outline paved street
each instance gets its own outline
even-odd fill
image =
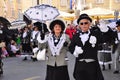
[[[30,59],[26,61],[22,61],[22,58],[16,57],[10,57],[12,58],[7,58],[3,59],[4,65],[4,72],[3,76],[0,77],[0,80],[45,80],[45,72],[46,70],[45,61],[42,61],[32,62]],[[111,70],[108,70],[106,66],[106,70],[104,71],[103,72],[105,79],[106,80],[120,80],[120,74],[113,74],[113,66]],[[69,68],[69,73],[71,80],[74,80],[72,75],[73,71],[74,61],[74,55],[73,57],[70,53],[69,56],[69,62],[68,60]]]

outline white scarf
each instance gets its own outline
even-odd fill
[[[25,38],[27,36],[27,32],[24,32],[23,34],[23,38]]]
[[[33,31],[32,34],[32,39],[35,39],[36,36],[39,31]]]
[[[61,54],[60,53],[60,51],[63,46],[64,43],[66,39],[65,34],[62,34],[62,37],[61,35],[60,40],[56,46],[54,45],[53,34],[50,34],[48,40],[48,44],[52,53],[53,56]]]
[[[41,35],[40,37],[41,33],[39,31],[37,38],[38,43],[45,43],[47,40],[48,36],[46,34],[44,40],[41,40]]]

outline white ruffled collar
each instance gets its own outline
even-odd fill
[[[53,34],[50,34],[48,39],[48,43],[53,56],[61,54],[60,53],[60,51],[63,46],[64,43],[66,39],[65,34],[63,34],[61,35],[60,40],[56,46],[54,45]]]

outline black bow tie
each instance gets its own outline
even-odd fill
[[[80,32],[83,34],[88,34],[88,31],[84,32]]]

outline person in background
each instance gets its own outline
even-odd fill
[[[39,28],[36,26],[35,25],[31,34],[31,36],[32,48],[38,47],[37,37],[39,32]]]
[[[29,56],[32,51],[30,39],[31,37],[31,33],[28,27],[24,27],[22,36],[21,37],[21,41],[22,39],[21,43],[22,47],[22,51],[25,55],[24,60],[23,58],[23,62],[25,60],[27,60],[27,56],[28,54]]]
[[[11,36],[13,33],[9,30],[7,25],[2,23],[1,21],[0,23],[0,77],[3,73],[3,64],[1,54],[2,56],[2,47],[3,47],[7,46],[11,37]],[[4,43],[5,43],[5,44],[4,45]]]
[[[3,66],[2,57],[2,53],[3,47],[4,49],[6,45],[5,42],[4,43],[1,39],[1,37],[5,35],[1,35],[2,34],[0,29],[0,75],[0,77],[3,73]]]
[[[120,49],[120,20],[117,20],[116,25],[116,30],[114,31],[113,38],[114,36],[113,40],[114,38],[113,44],[114,42],[113,47],[112,53],[114,54],[114,72],[112,73],[117,74],[119,73],[119,63]]]
[[[77,22],[79,26],[80,30],[78,34],[77,32],[73,37],[69,46],[69,49],[70,51],[76,58],[74,70],[73,77],[74,75],[75,80],[104,80],[103,74],[102,74],[101,70],[97,56],[98,50],[97,52],[98,48],[98,44],[102,43],[109,40],[108,39],[108,38],[105,37],[110,35],[111,33],[112,35],[112,30],[107,27],[104,22],[101,21],[100,25],[99,26],[100,30],[92,30],[91,26],[92,20],[87,14],[81,14],[78,19]]]
[[[38,47],[38,43],[37,38],[39,31],[38,25],[34,25],[33,32],[32,30],[31,37],[31,42],[32,50],[37,47]],[[31,58],[33,61],[37,61],[36,56],[34,58],[34,53],[33,51],[33,56],[31,56]]]
[[[43,44],[46,45],[46,54],[47,58],[46,62],[47,62],[46,79],[44,80],[70,80],[68,72],[67,61],[66,62],[65,58],[67,55],[68,50],[68,46],[70,42],[69,36],[68,35],[64,33],[65,25],[65,23],[61,20],[57,19],[55,20],[54,20],[51,22],[49,27],[51,32],[47,35],[44,37],[47,37]]]
[[[67,29],[66,27],[65,33],[69,35],[69,36],[71,40],[73,36],[76,32],[75,26],[74,26],[70,24],[68,24]]]
[[[2,57],[8,57],[9,55],[6,49],[6,45],[5,47],[2,47]]]
[[[33,61],[37,61],[36,54],[37,56],[37,53],[36,48],[37,50],[40,49],[40,46],[43,46],[38,43],[42,43],[41,40],[43,41],[45,39],[45,35],[49,33],[48,28],[47,30],[47,25],[45,23],[37,22],[33,24],[35,25],[34,26],[37,28],[34,32],[36,33],[33,38],[33,41],[35,45],[33,47],[33,56],[32,57]],[[34,52],[34,50],[35,50],[35,51]]]
[[[15,56],[20,55],[20,50],[17,45],[17,43],[13,40],[11,40],[11,50]]]

